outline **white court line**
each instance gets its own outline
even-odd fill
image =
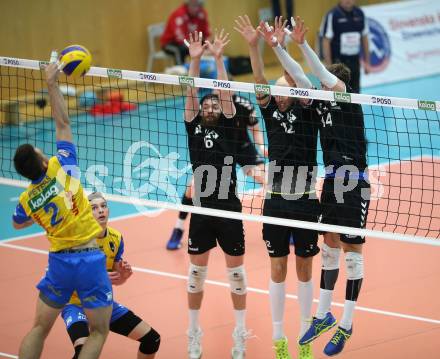
[[[0,357],[13,358],[18,359],[18,356],[14,355],[1,352],[0,353]]]
[[[387,316],[418,321],[436,324],[440,324],[440,320],[394,312],[360,306],[356,306],[356,310],[371,313]],[[150,269],[132,266],[133,271],[159,276],[187,281],[187,276],[185,275],[178,274]],[[8,248],[40,254],[48,254],[48,251],[33,248],[24,246],[2,243],[0,241],[0,246]],[[206,280],[205,283],[217,286],[229,288],[229,283],[211,280]],[[270,291],[258,288],[248,287],[246,291],[250,292],[268,295]],[[299,299],[295,294],[287,294],[286,297],[290,299]],[[344,303],[332,302],[332,305],[339,307],[344,307]],[[313,302],[318,303],[318,299],[313,299]]]

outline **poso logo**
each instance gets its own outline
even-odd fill
[[[391,47],[389,38],[385,30],[381,24],[377,21],[371,18],[368,18],[367,21],[369,29],[369,35],[368,33],[369,40],[370,64],[369,71],[375,73],[384,71],[388,65],[390,61],[391,53]],[[365,62],[364,60],[365,54],[362,54],[362,62],[365,67]]]

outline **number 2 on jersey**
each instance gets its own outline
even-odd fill
[[[51,221],[50,223],[52,227],[53,227],[60,223],[63,218],[61,217],[57,219],[59,209],[57,205],[55,203],[49,202],[44,208],[45,212],[49,214],[51,210],[53,211],[51,217]]]

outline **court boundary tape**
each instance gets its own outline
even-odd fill
[[[356,310],[359,311],[376,314],[392,317],[411,320],[440,325],[440,319],[435,319],[412,315],[388,311],[360,306],[356,306]],[[183,275],[134,266],[132,266],[133,271],[153,275],[182,280],[187,280],[187,275]],[[2,247],[39,254],[48,255],[48,251],[25,246],[17,245],[6,243],[0,243],[0,247]],[[229,283],[207,279],[205,283],[216,286],[229,288]],[[251,287],[247,287],[247,291],[249,292],[268,295],[270,291],[263,289]],[[297,295],[291,294],[286,294],[286,298],[298,300]],[[332,306],[344,308],[344,304],[336,302],[332,302]],[[313,303],[318,303],[319,299],[313,299]]]

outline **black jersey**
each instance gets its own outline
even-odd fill
[[[285,166],[294,166],[297,171],[299,167],[307,167],[308,173],[307,181],[310,182],[314,173],[314,168],[317,164],[316,156],[317,148],[317,144],[318,124],[311,108],[309,107],[304,107],[297,103],[293,104],[287,111],[281,112],[278,108],[274,97],[273,96],[266,107],[260,107],[267,131],[268,145],[269,161],[281,167],[280,171],[274,173],[273,181],[274,185],[282,180],[283,174],[285,170]]]
[[[199,113],[192,122],[185,122],[186,128],[188,135],[188,145],[193,172],[202,174],[196,170],[201,166],[213,166],[216,170],[216,176],[209,179],[210,183],[207,184],[209,172],[203,170],[203,176],[200,189],[196,186],[195,191],[206,191],[207,187],[215,186],[213,193],[207,197],[200,198],[202,206],[204,202],[211,202],[207,206],[219,207],[223,206],[219,200],[219,196],[223,191],[227,190],[227,197],[221,199],[227,201],[231,199],[236,200],[237,198],[235,194],[236,184],[236,161],[234,157],[236,149],[234,122],[234,118],[227,118],[221,113],[218,123],[214,126],[203,126],[201,122],[202,119]],[[224,169],[224,166],[228,166],[230,170]],[[221,181],[223,181],[222,188],[220,188]],[[196,192],[195,196],[199,197]]]
[[[360,172],[363,172],[367,166],[366,156],[367,146],[365,135],[364,120],[363,113],[361,105],[357,104],[328,101],[314,101],[313,106],[320,125],[320,139],[325,167],[334,166],[333,169],[343,166],[348,165],[356,166]]]
[[[247,99],[238,95],[234,94],[232,97],[236,108],[235,125],[237,127],[236,138],[238,146],[238,151],[241,147],[245,147],[252,143],[248,131],[248,127],[254,126],[258,123],[258,119],[253,115],[255,109],[252,103]]]

